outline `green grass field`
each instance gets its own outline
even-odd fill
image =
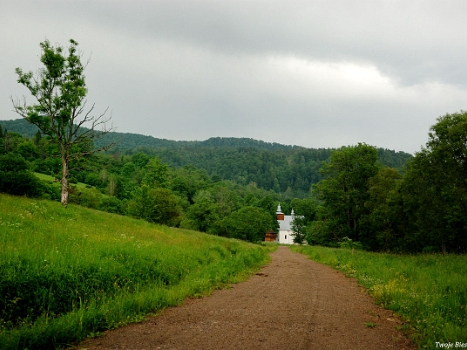
[[[56,185],[57,187],[61,187],[61,186],[60,182],[55,181],[55,179],[53,176],[39,173],[35,172],[34,175],[41,180],[45,182],[51,183]],[[84,183],[79,182],[77,183],[72,185],[77,187],[78,189],[89,188],[94,188],[91,186],[87,185]]]
[[[268,253],[274,248],[221,238],[192,231],[153,225],[143,221],[97,211],[73,205],[63,208],[59,203],[43,200],[34,200],[0,194],[0,304],[0,349],[43,349],[64,347],[87,336],[131,322],[140,321],[143,316],[180,303],[187,297],[206,294],[215,289],[244,279],[270,259]]]
[[[328,248],[313,246],[295,246],[291,248],[308,256],[313,260],[329,265],[344,272],[348,275],[356,278],[361,285],[369,288],[369,292],[375,299],[377,303],[401,316],[405,322],[405,329],[419,347],[431,349],[437,348],[436,342],[445,343],[451,342],[454,346],[456,342],[467,343],[467,255],[401,255],[372,253],[359,250],[355,250],[353,254],[350,249]]]

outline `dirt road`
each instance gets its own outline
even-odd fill
[[[235,285],[230,289],[217,291],[207,298],[189,300],[181,306],[167,309],[159,317],[153,317],[142,323],[107,332],[103,337],[85,341],[77,349],[193,349],[400,349],[415,349],[395,327],[400,323],[390,312],[375,306],[372,300],[356,282],[328,267],[312,261],[297,253],[293,253],[286,247],[280,247],[272,256],[272,262],[246,282]]]

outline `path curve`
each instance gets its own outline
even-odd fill
[[[390,312],[375,305],[364,289],[353,280],[327,266],[312,261],[300,254],[291,252],[287,247],[279,247],[277,251],[271,254],[272,262],[263,268],[248,281],[234,285],[229,289],[215,291],[210,297],[189,300],[179,307],[168,308],[160,316],[148,318],[144,323],[129,325],[119,329],[105,332],[103,337],[85,340],[77,349],[136,349],[140,350],[165,349],[383,349],[416,349],[396,328],[400,321]],[[370,322],[377,326],[367,327]]]

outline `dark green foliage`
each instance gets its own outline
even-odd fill
[[[331,161],[323,167],[323,173],[328,177],[315,186],[322,203],[316,212],[318,220],[311,223],[308,228],[308,242],[334,246],[344,239],[360,243],[367,249],[376,251],[387,250],[406,252],[448,252],[463,253],[467,251],[467,216],[467,183],[465,175],[467,171],[467,111],[443,116],[432,127],[426,147],[416,154],[408,163],[402,175],[397,169],[386,167],[378,168],[375,152],[359,145],[364,152],[356,152],[357,148],[342,149],[332,154]]]
[[[292,228],[293,242],[297,244],[302,244],[305,242],[306,236],[305,218],[301,216],[297,215],[296,215],[293,220],[291,230]]]
[[[137,218],[141,218],[150,222],[158,223],[170,226],[178,226],[181,220],[182,213],[182,209],[180,205],[180,198],[167,188],[152,188],[148,185],[144,184],[136,189],[133,198],[128,205],[128,213]]]
[[[431,127],[426,148],[416,154],[409,164],[401,191],[403,196],[404,206],[410,226],[405,238],[408,249],[418,251],[428,247],[432,250],[446,252],[465,252],[467,248],[467,218],[465,214],[467,210],[467,184],[466,180],[467,168],[467,112],[446,115],[439,118],[437,124]]]
[[[306,226],[309,222],[310,223],[316,219],[316,213],[318,205],[318,201],[314,198],[310,198],[298,199],[296,198],[291,201],[290,205],[294,210],[296,215],[303,216],[304,222],[302,223]]]
[[[182,222],[181,225],[183,227],[197,230],[203,232],[211,232],[214,225],[220,218],[219,208],[210,192],[202,190],[195,196],[193,204],[189,208],[186,215],[187,219]]]
[[[112,213],[125,215],[125,211],[122,205],[122,201],[121,201],[115,197],[104,197],[106,198],[102,198],[99,208],[100,209],[107,212]]]
[[[294,209],[296,214],[304,217],[304,229],[308,243],[337,246],[347,239],[374,251],[447,252],[464,252],[467,244],[464,232],[467,228],[467,221],[464,214],[467,210],[467,186],[463,175],[467,173],[465,140],[467,132],[466,114],[462,112],[442,117],[432,128],[427,146],[413,158],[405,169],[400,169],[409,155],[388,150],[377,149],[364,144],[335,150],[318,150],[264,143],[248,139],[216,138],[201,142],[178,142],[165,140],[155,149],[130,150],[122,154],[105,154],[86,156],[73,163],[74,180],[88,184],[88,188],[77,186],[71,196],[74,203],[115,213],[128,214],[147,220],[211,233],[228,235],[225,224],[229,222],[228,218],[243,207],[261,208],[270,215],[270,228],[276,229],[275,209],[280,202],[285,214]],[[46,155],[58,155],[58,149],[47,137],[41,138],[37,132],[29,139],[2,127],[8,152],[19,153],[29,161],[28,166],[36,171],[57,177],[60,171],[60,159]],[[45,198],[57,199],[56,185],[46,183],[40,188]],[[308,189],[315,182],[319,182],[310,196]],[[93,145],[82,145],[86,149]],[[322,173],[315,172],[321,167]]]
[[[20,134],[20,135],[24,135],[29,137],[33,137],[39,130],[37,126],[29,123],[25,120],[21,118],[21,119],[8,120],[4,120],[0,121],[0,127],[2,127],[4,132],[7,130],[13,131]]]
[[[344,147],[339,150],[332,152],[330,161],[323,166],[322,172],[326,178],[316,185],[317,192],[325,207],[324,218],[328,226],[329,231],[328,233],[329,239],[335,241],[347,237],[359,242],[362,239],[361,234],[363,229],[360,221],[369,212],[365,205],[369,197],[369,179],[378,173],[377,156],[377,149],[364,143],[357,146],[351,147]]]
[[[0,157],[0,192],[16,195],[24,195],[34,197],[39,196],[42,192],[42,187],[40,182],[28,168],[27,163],[21,155],[13,153],[9,153]]]
[[[263,209],[249,206],[245,206],[229,215],[220,222],[218,230],[221,235],[232,238],[236,238],[253,242],[261,241],[268,230],[272,229],[271,223],[270,214]]]
[[[243,207],[261,208],[269,214],[269,228],[276,229],[275,211],[279,202],[286,213],[294,209],[296,214],[304,217],[303,224],[308,243],[334,245],[345,236],[352,237],[352,233],[341,231],[345,226],[340,218],[334,215],[325,204],[314,198],[310,198],[309,187],[323,176],[316,171],[330,155],[330,150],[311,150],[303,148],[264,143],[248,139],[234,139],[216,138],[201,142],[177,142],[165,143],[165,148],[128,151],[124,154],[101,154],[82,157],[72,164],[74,182],[84,182],[88,187],[76,186],[70,196],[70,202],[114,213],[127,214],[153,222],[193,229],[216,234],[228,234],[224,224],[229,222],[228,218]],[[361,198],[358,205],[357,232],[366,243],[366,248],[381,250],[396,248],[404,232],[400,230],[408,219],[404,213],[400,214],[401,205],[398,188],[384,188],[389,182],[382,181],[379,185],[375,182],[373,192],[392,193],[392,203],[387,204],[383,195],[373,196],[368,187],[363,207]],[[58,177],[60,170],[60,160],[45,155],[58,154],[58,149],[46,138],[39,138],[37,131],[33,140],[11,133],[11,148],[31,155],[34,170]],[[399,166],[404,155],[389,150],[377,150],[378,157],[386,162]],[[48,183],[45,198],[57,199],[56,187]],[[206,169],[201,170],[192,165],[178,166],[192,162]],[[352,198],[358,198],[358,190],[352,190]],[[358,177],[352,176],[347,180],[358,181]],[[397,204],[398,210],[393,210],[393,204]],[[392,222],[393,214],[398,217]]]
[[[102,182],[99,176],[99,174],[91,172],[87,174],[83,182],[89,185],[94,186],[99,186]]]
[[[382,167],[375,176],[369,179],[369,198],[365,204],[368,214],[361,219],[363,229],[362,236],[362,241],[366,242],[366,247],[372,250],[377,251],[381,250],[385,251],[396,248],[400,244],[400,240],[403,228],[402,225],[404,216],[402,202],[399,194],[399,190],[403,176],[394,168]]]
[[[26,160],[30,162],[32,162],[39,157],[39,151],[31,141],[27,141],[20,143],[17,148],[17,152]]]
[[[159,157],[162,163],[166,163],[176,168],[192,165],[199,169],[204,169],[213,179],[222,180],[231,180],[241,185],[247,185],[251,183],[260,188],[277,193],[282,193],[289,201],[295,197],[304,198],[308,196],[311,185],[318,182],[323,178],[319,171],[323,162],[329,160],[331,149],[308,149],[303,147],[289,146],[243,138],[212,138],[205,141],[172,141],[134,134],[109,133],[101,140],[96,140],[96,147],[115,141],[120,140],[115,151],[130,154],[132,163],[142,169],[149,160],[147,155]],[[407,153],[378,149],[378,155],[382,164],[400,169],[411,156]],[[3,125],[9,125],[9,121],[5,121]],[[12,123],[11,130],[17,125]],[[30,138],[35,134],[31,131]]]
[[[14,173],[26,171],[28,170],[28,166],[25,160],[21,155],[13,153],[8,153],[8,154],[0,157],[0,171],[5,172],[14,172]]]
[[[74,186],[71,186],[70,193],[69,202],[75,204],[90,208],[97,209],[101,206],[102,197],[102,193],[98,190],[94,188],[78,188]]]

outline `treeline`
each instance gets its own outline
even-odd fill
[[[322,167],[321,172],[325,178],[314,187],[314,193],[319,202],[313,220],[308,222],[306,237],[309,243],[333,246],[343,244],[375,251],[428,252],[446,252],[465,253],[467,249],[467,165],[467,111],[441,116],[430,130],[429,139],[425,147],[408,162],[403,174],[396,169],[382,166],[378,162],[378,154],[376,149],[363,143],[353,147],[345,147],[332,152],[331,159]]]
[[[70,181],[72,185],[69,202],[93,208],[144,219],[148,221],[253,241],[261,240],[267,230],[276,230],[275,213],[278,202],[288,214],[292,206],[305,214],[311,221],[315,214],[315,201],[309,198],[311,185],[319,181],[318,169],[329,156],[331,150],[309,150],[302,148],[272,144],[266,148],[266,143],[245,139],[223,139],[217,138],[206,141],[206,145],[181,146],[173,149],[148,149],[144,152],[132,150],[122,153],[100,153],[83,157],[71,164]],[[44,137],[38,131],[30,137],[6,130],[0,126],[0,191],[60,200],[61,161],[56,143],[48,137]],[[52,176],[48,181],[39,181],[33,172]],[[162,160],[163,155],[184,160],[179,162],[174,161],[169,164]],[[258,147],[234,147],[237,143],[241,145],[257,143]],[[93,148],[92,142],[78,146],[84,148]],[[383,151],[383,155],[396,154]],[[198,167],[185,163],[196,163]]]
[[[313,150],[287,146],[275,148],[233,147],[236,139],[229,139],[230,146],[222,146],[223,139],[210,140],[219,146],[186,145],[174,148],[128,150],[123,153],[108,153],[86,156],[72,164],[71,181],[74,185],[69,202],[169,225],[253,241],[262,240],[265,231],[276,228],[275,212],[278,202],[287,215],[292,208],[304,219],[296,223],[295,228],[308,243],[332,246],[347,245],[375,251],[420,252],[465,252],[467,245],[467,182],[465,178],[467,171],[467,113],[462,112],[444,116],[432,127],[427,145],[403,166],[405,154],[380,149],[364,144],[332,150]],[[15,192],[59,200],[59,183],[38,183],[31,171],[60,178],[60,162],[55,143],[38,133],[29,138],[0,128],[0,191]],[[170,163],[164,160],[171,157],[175,159]],[[297,185],[301,176],[303,187]],[[79,147],[94,147],[91,143]],[[283,187],[279,179],[283,179],[286,183]],[[197,167],[186,163],[201,164]]]
[[[280,193],[283,199],[304,198],[309,197],[312,184],[319,182],[323,177],[319,171],[324,161],[328,160],[332,149],[314,149],[270,143],[244,138],[212,138],[205,141],[172,141],[134,134],[125,134],[112,132],[96,142],[96,147],[100,147],[107,143],[117,142],[116,146],[110,152],[114,155],[132,155],[140,153],[155,157],[175,168],[179,168],[190,165],[203,170],[215,181],[230,180],[240,185],[246,186],[251,184],[265,190]],[[406,161],[411,158],[411,154],[384,149],[378,149],[378,159],[382,164],[401,170]],[[4,128],[33,138],[38,129],[24,120],[0,121]]]
[[[279,194],[259,188],[254,183],[245,186],[229,181],[223,181],[211,178],[206,171],[190,166],[176,168],[162,162],[156,157],[140,152],[129,155],[109,154],[101,153],[83,157],[71,164],[71,191],[69,202],[114,213],[131,216],[153,222],[172,226],[192,229],[228,237],[238,238],[250,241],[257,241],[263,239],[265,231],[276,228],[275,211],[278,202],[283,200]],[[0,191],[12,194],[60,200],[60,177],[61,165],[56,144],[49,138],[37,133],[31,138],[6,130],[0,127]],[[50,180],[40,181],[36,176],[45,177],[39,174],[49,175]],[[88,144],[81,147],[93,147]]]

